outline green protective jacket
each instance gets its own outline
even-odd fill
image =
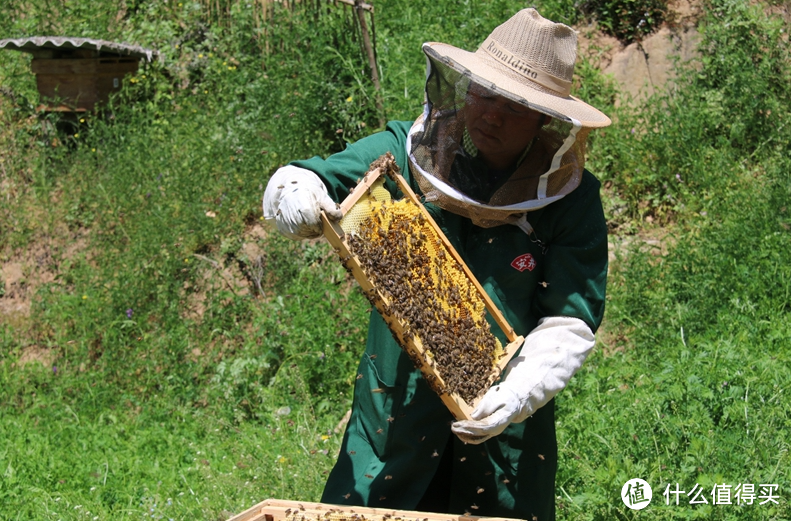
[[[366,348],[359,365],[351,417],[346,430],[338,460],[328,480],[321,500],[326,503],[413,510],[433,478],[449,438],[453,436],[453,465],[450,513],[537,519],[554,519],[555,474],[557,467],[557,447],[554,422],[554,399],[522,423],[509,425],[503,433],[479,445],[464,445],[450,430],[453,417],[393,338],[379,312],[372,310]],[[559,201],[527,214],[536,234],[532,239],[515,225],[481,228],[466,218],[445,211],[433,205],[425,205],[473,273],[519,335],[526,336],[543,316],[569,316],[581,319],[595,332],[603,317],[607,266],[607,231],[599,194],[600,183],[586,170],[579,187]],[[388,151],[394,155],[403,175],[417,194],[421,193],[408,168],[406,138],[412,122],[391,122],[383,132],[368,136],[325,160],[317,157],[293,164],[314,171],[323,179],[333,200],[342,201],[373,161]],[[394,182],[388,180],[386,186],[397,197]],[[531,239],[543,241],[545,249]]]

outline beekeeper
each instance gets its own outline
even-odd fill
[[[366,348],[361,360],[352,409],[338,461],[330,475],[321,500],[327,503],[543,520],[554,519],[555,474],[558,463],[553,399],[579,368],[594,345],[594,334],[603,317],[607,266],[607,231],[596,178],[583,168],[588,131],[611,124],[607,116],[570,95],[578,42],[573,29],[543,18],[535,9],[524,9],[496,29],[474,53],[439,42],[422,45],[428,60],[424,113],[414,122],[390,122],[384,131],[361,140],[325,160],[316,157],[283,167],[272,176],[264,195],[264,213],[286,236],[297,239],[320,236],[320,212],[340,219],[336,203],[342,201],[374,160],[391,151],[412,189],[425,198],[427,208],[514,330],[527,338],[499,382],[487,392],[470,420],[456,421],[393,338],[377,310],[372,311]]]

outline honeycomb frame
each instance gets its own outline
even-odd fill
[[[335,250],[345,268],[354,276],[367,298],[383,317],[398,344],[405,350],[426,380],[457,420],[471,419],[471,414],[488,388],[498,379],[505,366],[524,341],[513,329],[485,291],[399,172],[392,155],[387,154],[371,165],[370,169],[339,207],[344,217],[340,222],[331,221],[322,213],[323,233]],[[442,304],[446,309],[452,308],[445,317],[469,314],[479,317],[473,328],[469,319],[465,330],[490,335],[496,343],[496,347],[481,341],[475,346],[486,345],[488,360],[474,367],[476,373],[481,373],[481,364],[488,363],[482,370],[490,373],[477,383],[482,390],[472,397],[471,392],[453,391],[443,377],[443,372],[450,380],[454,364],[461,363],[457,357],[444,356],[439,365],[432,351],[418,334],[414,323],[395,311],[392,286],[408,286],[388,281],[389,289],[379,280],[369,261],[367,265],[354,251],[359,251],[360,236],[344,225],[344,219],[353,214],[360,205],[370,205],[362,210],[381,224],[394,222],[394,214],[403,210],[395,207],[402,202],[409,206],[409,220],[427,232],[419,234],[435,256],[439,256],[443,272],[449,265],[454,274],[451,281],[443,280],[442,284],[454,295],[450,297],[443,291],[446,302]],[[396,203],[378,202],[384,198],[371,195],[380,190],[385,176],[393,179],[404,196]],[[484,320],[488,312],[494,323],[502,332],[508,343],[504,347],[489,331],[490,325]],[[462,372],[466,375],[470,366],[466,366]],[[355,217],[355,227],[362,220]],[[441,273],[431,277],[443,277]],[[453,381],[460,380],[455,375]]]
[[[511,518],[483,517],[468,515],[458,515],[354,506],[342,506],[329,504],[272,499],[268,499],[229,519],[228,521],[480,521],[518,521]]]

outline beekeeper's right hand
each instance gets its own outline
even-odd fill
[[[323,210],[331,220],[339,220],[342,216],[339,206],[330,198],[326,187],[317,175],[309,170],[291,165],[287,165],[277,170],[272,176],[266,188],[263,200],[263,217],[268,220],[275,220],[278,230],[286,236],[294,240],[314,238],[322,234],[320,214]]]

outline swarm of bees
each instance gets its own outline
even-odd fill
[[[356,225],[356,231],[346,236],[352,254],[358,259],[364,272],[375,288],[365,292],[371,303],[391,318],[388,322],[398,342],[409,353],[417,367],[429,364],[440,378],[428,376],[426,380],[438,394],[457,394],[469,405],[488,389],[498,358],[504,354],[501,344],[493,334],[487,321],[485,304],[457,261],[446,250],[444,243],[413,201],[406,198],[397,201],[367,201],[371,211]],[[406,349],[409,342],[421,344],[422,350]],[[398,320],[399,328],[393,328],[393,319]]]
[[[340,257],[341,262],[356,279],[368,299],[385,320],[395,339],[422,373],[425,380],[447,406],[456,419],[468,419],[483,394],[498,377],[510,358],[520,347],[524,339],[516,333],[470,271],[399,171],[393,155],[387,154],[372,164],[370,170],[339,206],[344,218],[336,222],[322,214],[323,233]],[[405,196],[395,202],[385,185],[388,176]],[[499,340],[500,332],[508,343],[504,347]],[[493,333],[489,323],[498,328],[498,337]]]

